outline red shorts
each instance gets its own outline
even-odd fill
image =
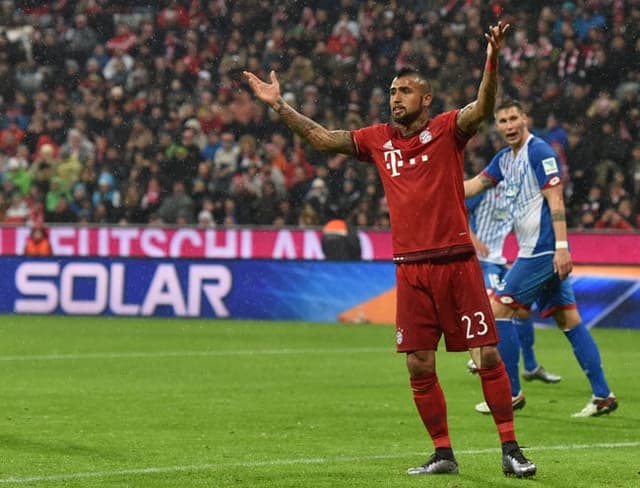
[[[476,255],[466,255],[441,259],[399,264],[396,269],[397,289],[396,331],[397,352],[407,352],[419,350],[436,350],[441,336],[444,335],[447,351],[465,351],[471,348],[498,343],[498,335],[489,299],[487,295],[481,268]]]

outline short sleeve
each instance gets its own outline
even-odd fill
[[[372,162],[374,161],[371,149],[373,145],[371,142],[375,140],[375,136],[379,130],[375,125],[351,131],[351,135],[355,149],[355,155],[356,159],[366,162]]]
[[[504,178],[499,162],[506,149],[502,149],[493,157],[489,164],[489,165],[480,173],[489,178],[493,181],[495,185],[504,179]]]
[[[529,147],[529,160],[541,190],[555,186],[561,183],[561,172],[558,154],[544,141],[538,141]]]

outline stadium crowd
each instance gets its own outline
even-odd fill
[[[345,157],[314,153],[280,123],[276,114],[253,98],[240,73],[246,69],[265,79],[270,70],[277,70],[288,102],[327,127],[347,129],[388,120],[388,87],[397,69],[412,65],[434,80],[434,113],[467,104],[477,88],[485,59],[483,33],[499,18],[512,27],[500,64],[501,95],[520,99],[531,116],[531,130],[549,142],[561,156],[571,227],[583,229],[640,229],[640,0],[589,0],[536,2],[457,0],[423,0],[378,2],[373,0],[85,0],[71,1],[1,0],[0,13],[0,222],[23,224],[72,222],[117,224],[318,226],[339,217],[358,227],[389,228],[388,209],[374,168]],[[468,144],[466,161],[469,176],[479,172],[502,142],[494,128],[487,125]]]

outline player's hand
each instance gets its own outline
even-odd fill
[[[496,60],[501,48],[502,48],[505,36],[510,26],[509,24],[504,24],[500,21],[498,21],[497,25],[489,27],[489,32],[484,34],[485,38],[488,42],[487,49],[487,57],[493,60]]]
[[[568,277],[572,270],[572,261],[570,253],[567,249],[559,249],[555,252],[553,261],[554,271],[558,274],[560,279],[563,280]]]
[[[481,241],[476,236],[472,231],[471,235],[471,239],[474,246],[476,250],[477,255],[480,257],[485,258],[489,256],[489,250],[487,246]]]
[[[281,95],[279,82],[273,69],[270,73],[270,83],[264,82],[252,73],[247,71],[243,71],[243,75],[256,96],[259,99],[266,104],[272,106],[276,104],[280,98]]]

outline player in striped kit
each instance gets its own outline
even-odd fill
[[[527,116],[519,102],[508,100],[498,105],[495,111],[496,126],[508,145],[497,153],[487,167],[480,174],[465,182],[465,197],[472,197],[504,181],[504,195],[509,199],[514,229],[519,245],[518,257],[504,278],[502,289],[496,292],[492,304],[499,330],[513,328],[511,321],[515,311],[528,312],[535,300],[542,316],[552,316],[571,344],[575,355],[589,381],[592,391],[592,397],[584,408],[572,416],[587,417],[608,414],[617,408],[618,402],[608,385],[602,368],[599,349],[589,331],[584,325],[578,311],[572,286],[568,276],[572,269],[572,262],[568,244],[562,180],[557,155],[546,142],[530,133],[527,123]],[[514,343],[508,342],[501,347],[511,348],[512,352],[503,358],[506,362],[518,357]]]
[[[504,241],[512,229],[513,221],[511,214],[510,202],[505,193],[505,184],[502,180],[494,187],[466,200],[472,237],[482,269],[488,293],[492,295],[495,291],[501,289],[503,279],[508,271],[507,260],[503,254]],[[561,377],[548,372],[537,362],[534,350],[534,331],[533,320],[529,314],[525,314],[521,317],[512,316],[515,329],[510,326],[504,330],[498,329],[500,337],[499,350],[502,357],[522,351],[524,362],[523,378],[528,381],[537,379],[549,383],[559,382]],[[513,410],[524,408],[525,398],[521,389],[518,373],[518,357],[505,361],[511,385]],[[480,413],[489,414],[490,410],[486,402],[480,402],[475,408]],[[468,369],[475,374],[478,370],[473,360],[469,360]],[[517,344],[511,347],[506,347],[507,342]],[[499,327],[503,322],[498,322]]]
[[[492,115],[497,89],[498,58],[508,26],[499,23],[486,33],[487,59],[476,100],[465,107],[431,117],[429,111],[433,98],[430,82],[423,74],[411,69],[400,70],[391,82],[389,100],[392,122],[377,124],[355,130],[329,130],[295,110],[282,98],[276,74],[272,70],[269,82],[264,82],[248,71],[244,75],[256,96],[278,113],[284,123],[316,150],[346,154],[375,165],[384,187],[390,213],[392,241],[397,283],[396,334],[397,351],[405,354],[415,405],[436,451],[423,465],[407,470],[410,475],[459,473],[449,434],[446,401],[436,373],[436,350],[443,335],[447,351],[468,351],[480,367],[479,374],[485,399],[490,406],[502,447],[502,469],[505,474],[521,477],[533,476],[538,468],[523,455],[516,439],[508,376],[497,348],[498,338],[490,303],[486,293],[479,263],[471,240],[464,200],[463,150],[482,122]]]

